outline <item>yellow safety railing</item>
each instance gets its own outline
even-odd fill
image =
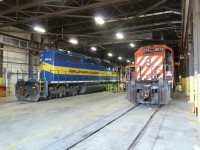
[[[0,78],[0,85],[4,84],[3,83],[3,78]]]
[[[10,95],[12,92],[11,88],[8,86],[6,86],[6,96],[10,96]]]

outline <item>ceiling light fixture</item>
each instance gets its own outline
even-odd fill
[[[116,36],[118,39],[123,39],[124,37],[125,36],[121,33],[117,33]]]
[[[111,57],[114,55],[112,53],[108,53],[108,56]]]
[[[35,31],[43,33],[47,31],[43,28],[38,26],[35,26],[34,29]]]
[[[117,58],[120,60],[122,60],[122,57],[120,56]]]
[[[130,43],[130,47],[134,47],[136,46],[132,43]]]
[[[60,51],[64,51],[66,50],[60,49],[58,50]]]
[[[69,42],[73,44],[78,44],[78,41],[75,39],[70,39]]]
[[[97,24],[103,25],[105,22],[103,18],[99,16],[100,17],[95,17],[95,20]]]
[[[127,63],[130,63],[130,60],[127,60]]]
[[[91,48],[92,51],[96,51],[97,50],[96,47],[91,47]]]

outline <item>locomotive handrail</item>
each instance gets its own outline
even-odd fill
[[[66,77],[67,79],[66,73],[66,69],[65,72],[65,85],[67,80]]]
[[[39,82],[39,88],[41,93],[42,91],[42,81],[43,81],[45,86],[45,90],[47,90],[48,89],[48,85],[45,83],[47,83],[46,76],[45,72],[46,74],[46,72],[44,70],[44,78],[41,79],[40,77]],[[51,71],[51,70],[50,69],[50,71]],[[44,87],[43,86],[43,88],[44,88]],[[43,92],[44,94],[44,91]],[[45,92],[46,92],[47,91],[45,91]]]
[[[174,66],[172,65],[165,64],[165,81],[167,78],[167,72],[166,74],[167,71],[166,66],[170,67],[169,68],[169,71],[173,72],[174,70]],[[174,77],[172,73],[171,76],[172,80],[171,85],[173,89],[173,83],[174,85],[173,80],[174,82]],[[170,69],[171,68],[173,69]]]
[[[46,71],[44,69],[44,77],[46,80],[46,73],[45,75]]]

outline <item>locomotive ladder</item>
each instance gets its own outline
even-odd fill
[[[48,82],[45,77],[44,75],[44,78],[39,80],[39,85],[40,95],[43,97],[47,97],[48,95]],[[45,72],[44,73],[45,75]]]
[[[44,89],[43,81],[41,80],[39,80],[39,85],[40,93],[42,93]]]

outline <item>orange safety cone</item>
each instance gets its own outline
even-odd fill
[[[191,113],[195,113],[195,105],[193,104],[191,109]]]

